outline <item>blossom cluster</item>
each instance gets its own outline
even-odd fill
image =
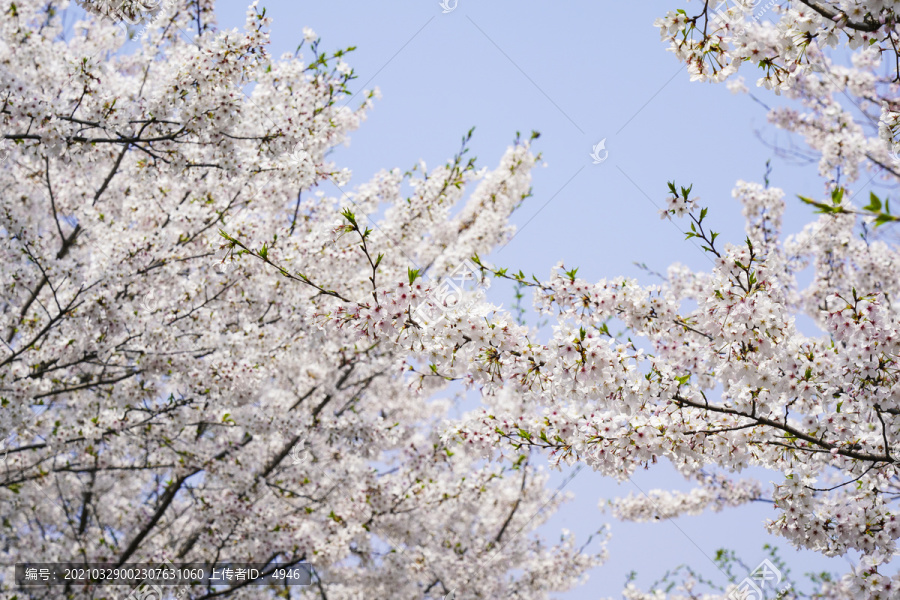
[[[760,499],[762,495],[762,486],[758,481],[750,480],[732,481],[722,476],[698,476],[701,486],[686,492],[673,492],[665,490],[651,490],[645,494],[632,494],[625,498],[618,498],[610,501],[610,509],[618,520],[639,522],[674,518],[684,515],[699,515],[707,511],[719,512],[728,507],[735,507]]]
[[[687,9],[677,9],[656,20],[662,38],[679,59],[687,64],[692,80],[723,81],[738,72],[743,63],[748,62],[758,66],[762,73],[757,84],[778,93],[789,90],[807,73],[826,70],[821,61],[823,51],[843,45],[854,51],[873,46],[884,52],[895,52],[896,27],[898,19],[894,3],[881,0],[843,0],[826,2],[773,0],[760,7],[759,1],[739,0],[725,0],[717,3],[705,2],[693,16]]]

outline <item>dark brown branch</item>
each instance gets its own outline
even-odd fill
[[[836,449],[839,454],[846,457],[869,462],[883,462],[889,464],[894,464],[894,460],[888,454],[884,455],[868,454],[842,448],[835,444],[819,439],[786,424],[764,417],[750,415],[736,410],[725,407],[697,403],[677,395],[672,399],[680,405],[689,406],[723,414],[728,414],[753,420],[760,425],[765,425],[777,429],[809,443],[829,450]]]
[[[525,490],[527,473],[527,462],[522,466],[523,474],[520,490],[520,495],[517,499],[510,513],[503,524],[497,535],[494,539],[491,545],[499,544],[507,528],[511,522],[519,507]]]
[[[800,0],[802,3],[815,11],[820,15],[830,20],[834,21],[835,17],[844,13],[834,11],[813,0]],[[870,21],[864,22],[852,21],[848,19],[843,20],[845,26],[858,31],[869,32],[876,32],[883,26],[879,23]]]

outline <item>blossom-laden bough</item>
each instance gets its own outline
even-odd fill
[[[446,430],[444,439],[490,459],[515,458],[528,448],[546,451],[559,463],[584,463],[599,473],[622,480],[664,458],[701,487],[687,495],[662,492],[614,501],[615,514],[623,519],[668,518],[760,500],[772,503],[777,512],[765,528],[795,545],[835,557],[855,550],[869,557],[857,570],[817,591],[836,598],[891,598],[899,578],[877,570],[895,554],[900,525],[897,515],[900,395],[897,390],[900,331],[892,291],[897,284],[897,250],[855,235],[856,210],[840,190],[831,196],[823,215],[800,234],[782,239],[783,192],[741,181],[733,194],[743,205],[747,223],[745,244],[718,244],[707,214],[686,189],[671,184],[668,217],[681,210],[691,223],[687,236],[699,238],[716,263],[710,273],[696,273],[675,264],[663,285],[646,286],[625,278],[588,282],[560,264],[545,282],[496,268],[474,257],[485,276],[509,279],[534,289],[536,309],[556,320],[551,341],[543,342],[499,308],[487,305],[450,317],[424,331],[414,320],[412,308],[433,290],[430,284],[400,282],[375,289],[377,300],[349,308],[337,299],[329,311],[316,313],[324,328],[352,329],[366,343],[393,344],[412,357],[408,369],[429,365],[417,371],[423,390],[433,381],[458,380],[482,391],[487,406]],[[710,471],[738,474],[747,467],[764,467],[783,476],[773,487],[708,475]],[[809,314],[825,335],[807,336],[795,326],[797,314]],[[799,289],[796,275],[812,261],[816,277],[806,289]],[[612,319],[625,326],[631,338],[624,342],[609,332]],[[687,299],[697,304],[693,311],[680,310]]]

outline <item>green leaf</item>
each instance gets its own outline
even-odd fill
[[[806,197],[798,195],[798,198],[805,203],[814,206],[819,209],[817,212],[823,214],[832,214],[844,212],[842,208],[838,206],[821,203]]]
[[[357,226],[354,213],[348,208],[345,208],[340,214],[349,221],[354,228],[358,227]]]
[[[870,195],[870,202],[867,206],[863,207],[865,211],[866,210],[873,212],[880,212],[882,205],[881,201],[873,191]]]
[[[840,204],[844,194],[844,190],[841,186],[832,191],[832,203],[836,206]]]

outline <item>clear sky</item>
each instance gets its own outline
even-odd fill
[[[626,275],[653,282],[632,263],[641,262],[662,273],[672,261],[706,270],[709,259],[672,224],[657,217],[669,180],[693,185],[724,241],[743,240],[740,206],[729,195],[736,180],[762,181],[766,160],[775,156],[769,143],[787,138],[767,124],[765,110],[746,95],[734,96],[722,85],[690,83],[687,73],[660,41],[652,20],[682,5],[678,0],[531,2],[457,0],[454,10],[444,13],[437,0],[395,0],[391,2],[261,0],[272,19],[273,54],[295,51],[305,25],[314,28],[328,50],[354,45],[359,48],[347,59],[358,75],[354,90],[378,86],[383,95],[347,148],[339,148],[333,159],[354,172],[351,188],[384,168],[410,168],[421,158],[432,168],[451,158],[468,128],[477,126],[471,148],[481,165],[493,167],[517,131],[542,133],[535,146],[549,165],[534,172],[534,194],[512,219],[521,228],[510,244],[487,259],[497,264],[545,277],[560,259],[589,280]],[[654,581],[668,569],[684,563],[720,584],[727,580],[710,561],[717,548],[735,549],[752,568],[764,558],[763,543],[777,543],[795,575],[826,568],[845,573],[848,559],[826,559],[808,552],[796,553],[780,539],[765,534],[761,521],[774,515],[769,505],[757,505],[720,513],[641,525],[613,523],[609,562],[593,572],[586,586],[559,596],[570,600],[617,596],[627,572],[637,570],[640,584]],[[567,527],[582,539],[611,519],[596,507],[605,498],[658,488],[689,488],[669,467],[660,466],[620,485],[583,469],[567,487],[577,498],[540,531],[550,539]],[[791,197],[823,193],[816,165],[790,165],[775,157],[771,179],[789,198],[784,229],[793,233],[812,217],[809,210]],[[247,0],[218,0],[220,27],[241,27]],[[604,139],[609,159],[593,165],[591,147]],[[490,291],[495,302],[511,303],[510,290],[498,286]],[[785,101],[764,90],[753,90],[761,101],[774,106]],[[752,88],[757,73],[746,67],[747,81]],[[558,485],[571,471],[553,475]],[[853,192],[869,190],[857,184]]]

